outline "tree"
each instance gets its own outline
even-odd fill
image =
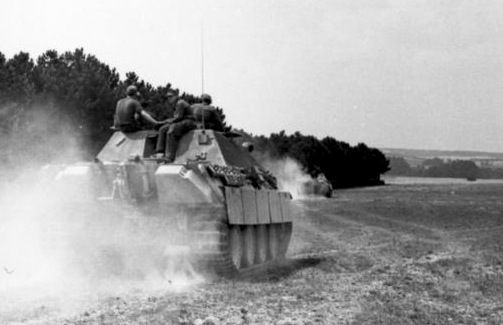
[[[390,164],[390,169],[389,174],[391,175],[395,175],[406,176],[411,175],[412,171],[411,167],[404,158],[400,157],[395,157],[393,156],[389,158]]]
[[[4,66],[4,82],[2,82],[4,88],[2,92],[2,100],[5,102],[13,102],[19,104],[24,104],[29,103],[33,96],[34,90],[33,77],[34,63],[28,53],[20,52],[7,61]]]
[[[7,87],[8,83],[7,76],[6,59],[3,53],[0,52],[0,100],[4,103],[6,99]]]
[[[94,56],[85,54],[82,48],[71,52],[66,52],[60,55],[54,50],[47,51],[38,58],[35,72],[36,88],[38,92],[38,100],[54,108],[54,115],[58,118],[63,118],[85,142],[87,147],[94,148],[101,146],[110,133],[109,129],[119,91],[119,74],[107,65],[102,63]]]
[[[440,165],[436,165],[424,170],[424,175],[430,177],[440,177],[461,178],[476,179],[479,173],[479,169],[476,164],[472,161],[464,160],[454,160]]]

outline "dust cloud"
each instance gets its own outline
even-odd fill
[[[8,172],[12,175],[24,172],[31,167],[36,168],[45,163],[66,163],[81,160],[84,156],[81,138],[76,134],[83,134],[82,126],[63,115],[57,106],[50,104],[30,106],[28,110],[21,106],[7,106],[0,109],[0,135],[0,148],[2,152],[2,159],[0,163],[3,173]]]
[[[284,159],[276,159],[268,158],[264,159],[264,166],[274,174],[277,178],[278,184],[278,188],[283,191],[287,191],[291,193],[293,198],[292,205],[292,211],[294,219],[293,225],[294,229],[294,238],[291,242],[288,251],[288,256],[295,256],[302,253],[312,245],[311,241],[299,236],[300,233],[305,233],[307,230],[312,228],[311,220],[310,216],[312,212],[309,207],[308,201],[315,200],[321,200],[326,198],[319,196],[309,196],[306,192],[306,184],[312,180],[311,176],[305,172],[299,162],[288,157]]]
[[[82,160],[84,151],[73,127],[61,123],[63,119],[46,115],[42,107],[28,114],[23,125],[1,126],[3,135],[0,144],[5,159],[0,165],[0,301],[0,323],[20,321],[19,310],[25,311],[40,303],[53,309],[48,312],[71,313],[102,297],[119,295],[138,290],[145,293],[157,291],[183,291],[203,282],[203,278],[192,268],[190,252],[181,246],[169,246],[170,240],[183,235],[174,233],[169,225],[127,204],[114,204],[110,201],[97,200],[91,188],[85,186],[56,181],[56,176],[67,164]]]
[[[302,168],[299,162],[291,158],[288,157],[283,159],[276,159],[266,158],[263,163],[265,168],[269,170],[277,177],[279,190],[291,192],[294,200],[305,198],[306,194],[304,185],[312,179]]]

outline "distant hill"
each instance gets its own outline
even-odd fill
[[[407,149],[400,148],[379,148],[387,157],[399,157],[403,158],[413,167],[417,166],[427,159],[438,158],[444,161],[455,160],[467,160],[475,162],[479,167],[498,168],[503,168],[503,153],[476,151],[460,151],[438,150]]]

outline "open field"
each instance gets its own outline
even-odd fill
[[[77,298],[71,309],[61,307],[55,300],[46,299],[0,309],[0,323],[19,322],[59,324],[195,324],[211,315],[223,324],[503,324],[503,184],[467,184],[410,184],[337,191],[333,199],[320,199],[297,201],[297,217],[288,260],[273,268],[232,280],[215,280],[173,291],[168,284],[155,290],[139,287],[111,295],[103,295],[80,305]]]

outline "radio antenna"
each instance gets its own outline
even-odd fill
[[[201,93],[204,93],[204,22],[205,21],[201,20]]]
[[[205,20],[201,19],[201,94],[205,93],[204,92],[204,21]],[[205,133],[205,122],[204,113],[203,111],[202,118],[202,123],[203,133]]]

